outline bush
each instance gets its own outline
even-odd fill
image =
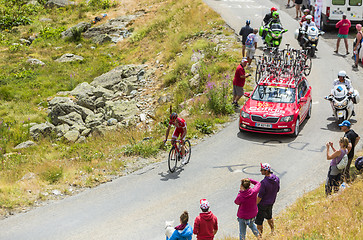
[[[106,9],[113,7],[116,7],[117,5],[118,4],[114,1],[108,0],[90,0],[88,3],[88,4],[90,7]]]
[[[65,31],[66,29],[63,25],[62,27],[56,28],[46,27],[42,29],[41,29],[40,33],[40,37],[44,39],[57,39],[61,38],[61,33]]]
[[[195,126],[198,131],[204,134],[209,134],[213,133],[212,128],[213,127],[211,123],[206,121],[200,120],[196,120],[195,122]]]
[[[41,174],[42,178],[47,181],[51,184],[53,184],[59,181],[63,176],[63,167],[51,166],[53,167],[50,167]]]
[[[230,114],[234,112],[233,107],[230,102],[230,95],[228,91],[229,85],[228,81],[223,81],[218,87],[215,82],[208,82],[207,85],[207,92],[208,102],[207,104],[208,108],[212,110],[215,114]]]

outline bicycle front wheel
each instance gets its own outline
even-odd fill
[[[174,146],[173,146],[170,151],[169,153],[168,162],[168,166],[171,173],[173,173],[175,171],[177,164],[177,157],[178,159],[177,155],[178,155],[176,150]]]
[[[185,156],[186,160],[185,164],[189,163],[190,158],[191,154],[191,145],[189,141],[190,140],[185,140],[184,144],[185,152]]]
[[[307,58],[304,65],[304,72],[305,76],[308,76],[310,74],[312,66],[312,62],[311,58]]]

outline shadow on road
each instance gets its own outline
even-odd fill
[[[170,171],[158,173],[160,174],[157,174],[161,176],[161,179],[159,180],[163,181],[174,180],[180,178],[180,173],[184,170],[184,166],[181,166],[177,167],[175,171],[172,174]]]
[[[337,125],[339,125],[337,120],[333,117],[328,117],[327,119],[328,121],[332,121],[331,123],[327,124],[327,127],[325,128],[321,128],[322,130],[326,130],[336,132],[342,132],[339,126]],[[351,124],[357,123],[357,121],[353,119],[350,119]]]

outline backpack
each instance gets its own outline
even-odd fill
[[[355,166],[358,171],[359,169],[359,171],[363,169],[363,156],[359,157],[358,157],[355,162]]]
[[[341,160],[337,165],[338,170],[342,170],[346,168],[348,161],[348,157],[346,153]]]
[[[250,34],[251,35],[248,35],[246,40],[245,45],[252,48],[254,43],[254,35]]]

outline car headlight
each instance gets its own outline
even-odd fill
[[[289,115],[291,116],[286,116],[281,118],[280,121],[281,122],[291,122],[293,120],[294,116],[295,115]]]
[[[250,114],[247,113],[243,111],[241,111],[241,117],[244,118],[248,118],[249,119],[250,118]]]

